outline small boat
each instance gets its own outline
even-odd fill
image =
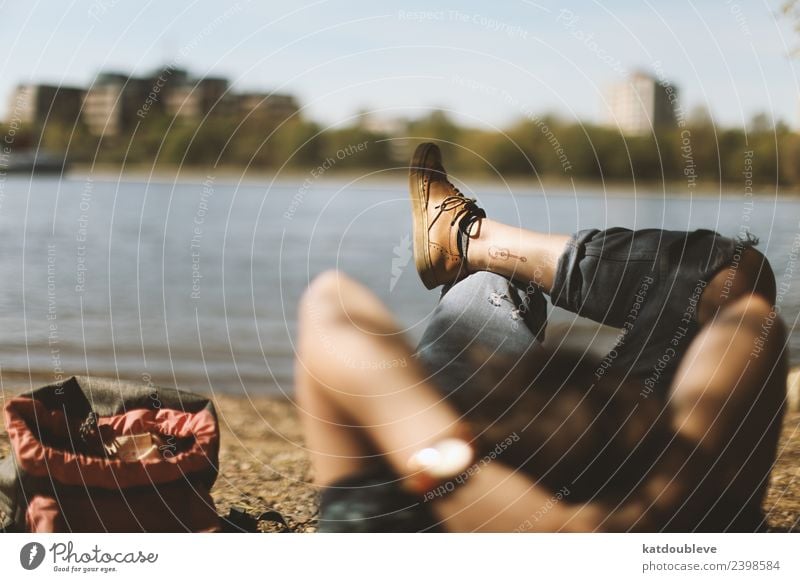
[[[68,168],[64,154],[55,154],[51,152],[27,150],[28,151],[14,152],[7,157],[7,164],[4,169],[0,164],[0,171],[4,170],[8,174],[61,174]]]

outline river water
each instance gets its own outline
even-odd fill
[[[412,339],[420,336],[438,296],[419,283],[410,258],[410,220],[405,181],[401,178],[308,180],[301,178],[244,182],[214,177],[166,181],[74,175],[64,179],[41,177],[6,177],[0,187],[0,362],[3,374],[47,376],[89,373],[155,381],[205,391],[264,393],[290,389],[297,299],[312,276],[329,267],[344,269],[371,287],[395,312]],[[726,235],[737,235],[745,225],[762,238],[760,249],[770,258],[781,288],[782,316],[794,328],[800,309],[800,265],[795,264],[800,237],[800,200],[790,198],[698,195],[669,197],[658,191],[607,191],[598,186],[558,187],[507,186],[499,183],[475,186],[477,196],[492,217],[533,229],[555,232],[616,225],[637,228],[658,227],[672,229],[712,228]],[[551,329],[571,330],[578,337],[592,337],[597,327],[555,312]],[[792,332],[790,353],[794,364],[800,360],[800,330]]]

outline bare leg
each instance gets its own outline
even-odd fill
[[[565,235],[541,233],[507,225],[488,219],[482,219],[472,228],[468,250],[468,268],[473,271],[490,271],[512,279],[531,281],[543,291],[549,293],[553,285],[558,260],[564,251],[570,236]]]
[[[471,232],[467,258],[469,269],[473,271],[490,271],[512,279],[531,281],[545,293],[550,293],[553,286],[558,260],[565,250],[570,237],[565,235],[541,233],[507,225],[488,219],[477,221]],[[702,324],[709,322],[721,307],[730,303],[740,297],[755,293],[773,304],[775,299],[775,282],[769,263],[761,253],[749,247],[743,253],[741,263],[719,271],[709,282],[702,295],[698,310],[698,321]]]
[[[711,280],[703,293],[698,312],[698,321],[702,324],[709,322],[714,318],[722,307],[735,303],[738,298],[747,296],[752,293],[766,300],[769,305],[774,305],[776,296],[776,285],[774,275],[767,259],[759,252],[751,247],[743,252],[741,261],[736,264],[732,264],[718,272]]]
[[[378,450],[385,455],[384,459],[401,475],[407,472],[406,463],[413,452],[440,439],[460,434],[458,426],[459,417],[425,380],[427,375],[412,356],[413,351],[399,331],[389,312],[371,292],[344,275],[332,272],[319,276],[309,288],[301,302],[300,333],[296,378],[301,413],[319,484],[326,484],[351,473],[362,465],[360,457]]]
[[[667,517],[672,528],[697,527],[698,523],[708,519],[713,529],[749,528],[758,514],[774,459],[782,419],[786,377],[785,336],[783,325],[764,298],[757,295],[744,295],[729,303],[696,337],[682,362],[671,391],[672,425],[678,438],[674,439],[637,494],[632,497],[629,507],[618,514],[622,521],[630,520],[646,531]],[[735,525],[739,518],[745,518],[745,525]]]

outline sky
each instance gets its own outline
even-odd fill
[[[658,74],[678,86],[685,111],[705,105],[718,124],[740,126],[761,111],[797,127],[800,116],[800,59],[789,54],[800,45],[800,34],[779,13],[782,0],[561,1],[541,0],[410,2],[323,0],[288,2],[245,0],[223,2],[202,0],[192,2],[100,0],[0,1],[0,35],[5,50],[0,55],[0,115],[5,116],[8,98],[17,82],[43,82],[87,86],[99,71],[114,70],[144,74],[167,62],[180,66],[199,76],[229,76],[233,90],[270,90],[297,94],[308,116],[325,124],[348,123],[361,110],[380,118],[419,116],[434,108],[447,109],[456,120],[475,126],[500,127],[526,114],[551,112],[567,119],[597,121],[605,118],[607,87],[636,69]]]

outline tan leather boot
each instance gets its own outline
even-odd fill
[[[469,274],[466,256],[470,229],[475,222],[485,216],[485,212],[478,207],[475,200],[464,196],[448,179],[442,161],[440,149],[434,143],[423,143],[417,147],[412,159],[409,174],[409,187],[412,205],[415,265],[424,285],[429,289],[454,282]]]

